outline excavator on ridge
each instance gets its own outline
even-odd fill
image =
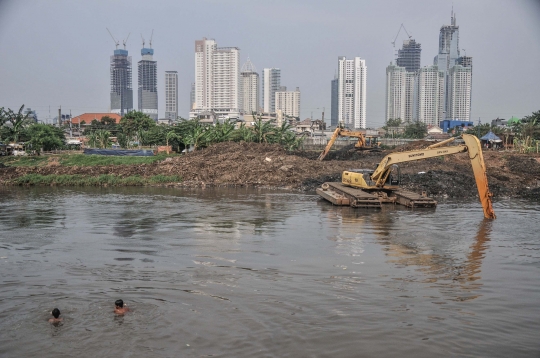
[[[377,142],[377,138],[370,136],[365,136],[362,132],[358,131],[352,131],[348,129],[344,128],[343,124],[339,124],[336,128],[324,150],[321,153],[318,158],[319,161],[323,161],[338,137],[349,137],[358,138],[358,140],[355,144],[355,150],[370,150],[379,149],[379,143]]]
[[[411,208],[422,207],[434,207],[438,204],[433,198],[429,198],[425,193],[419,194],[400,188],[400,170],[398,164],[418,160],[467,152],[470,159],[478,191],[480,201],[482,205],[485,218],[495,219],[496,217],[492,207],[491,196],[488,186],[486,170],[480,143],[477,137],[465,133],[461,137],[465,144],[446,146],[458,138],[453,138],[431,145],[424,149],[392,153],[384,157],[375,170],[362,169],[343,171],[341,182],[326,182],[316,189],[318,195],[336,205],[343,205],[355,207],[380,208],[383,203],[401,204]]]

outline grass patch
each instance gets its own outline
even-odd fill
[[[14,179],[10,182],[15,185],[45,185],[49,186],[53,185],[62,186],[142,186],[150,184],[155,184],[174,183],[182,181],[181,177],[176,175],[169,176],[161,175],[157,175],[150,177],[142,177],[138,175],[123,177],[111,174],[103,174],[98,176],[72,175],[63,175],[53,174],[49,175],[33,174],[28,174]]]
[[[44,156],[0,156],[0,162],[8,166],[14,166],[18,167],[19,166],[23,167],[32,166],[37,166],[48,161],[48,157]]]
[[[153,156],[144,157],[134,156],[112,156],[94,155],[75,154],[71,155],[65,155],[61,156],[60,163],[63,166],[90,166],[113,165],[127,165],[148,164],[163,160],[168,156],[165,154],[161,154]]]

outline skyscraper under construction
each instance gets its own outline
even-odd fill
[[[404,40],[403,44],[402,49],[398,50],[398,56],[396,62],[398,67],[405,67],[406,72],[416,72],[420,69],[421,57],[421,44],[416,42],[414,39]]]
[[[138,109],[152,118],[157,121],[158,117],[158,105],[157,82],[157,61],[152,60],[154,51],[152,48],[143,48],[141,49],[142,60],[138,62]]]
[[[133,109],[132,69],[132,61],[131,56],[128,56],[128,51],[125,49],[116,49],[113,56],[111,56],[110,70],[111,82],[111,112],[120,114],[122,116]]]

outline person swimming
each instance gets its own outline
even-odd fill
[[[115,301],[115,306],[114,313],[119,314],[123,314],[129,311],[129,309],[127,305],[124,305],[123,300],[119,299]]]
[[[50,318],[48,321],[51,323],[58,323],[64,321],[62,320],[64,319],[59,317],[61,313],[59,309],[58,308],[54,308],[51,313],[53,316],[53,318]]]

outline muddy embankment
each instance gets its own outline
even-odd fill
[[[191,187],[220,186],[253,186],[283,188],[311,191],[325,181],[339,181],[343,170],[365,168],[374,168],[389,151],[375,153],[350,151],[346,149],[329,153],[328,157],[322,162],[315,160],[319,153],[309,152],[288,153],[278,145],[247,143],[221,143],[187,155],[167,158],[163,161],[151,164],[104,166],[70,166],[48,165],[33,167],[8,167],[0,168],[0,185],[11,185],[16,178],[29,174],[98,176],[104,174],[111,174],[126,177],[136,175],[147,177],[158,175],[176,175],[182,178],[181,183],[172,183],[168,185]],[[477,197],[476,187],[467,153],[401,164],[402,186],[415,191],[425,191],[431,196],[444,196],[458,198]],[[540,155],[529,155],[506,152],[484,151],[490,190],[495,197],[522,197],[540,201]],[[409,150],[422,147],[426,143],[418,142],[396,150]]]

